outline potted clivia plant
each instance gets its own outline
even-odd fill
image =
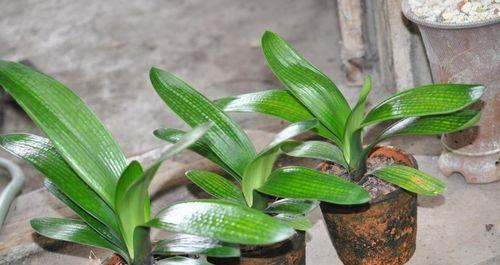
[[[311,227],[311,222],[304,216],[317,206],[316,200],[343,205],[360,204],[366,203],[370,198],[365,190],[351,182],[308,168],[296,166],[283,168],[273,171],[273,166],[280,151],[281,145],[293,137],[315,128],[319,123],[314,119],[293,123],[276,135],[272,141],[260,152],[256,152],[255,148],[248,136],[236,122],[211,101],[174,75],[154,67],[150,72],[151,81],[158,94],[170,108],[174,112],[190,126],[195,127],[210,121],[213,125],[202,138],[188,148],[212,161],[233,177],[236,182],[240,183],[241,189],[230,181],[216,173],[197,170],[186,172],[187,177],[198,186],[216,198],[236,203],[242,206],[259,210],[287,223],[298,231],[304,231]],[[303,232],[299,232],[288,240],[269,246],[241,246],[241,259],[208,259],[218,264],[285,264],[294,265],[305,264],[305,240]],[[166,128],[157,130],[153,133],[158,137],[172,143],[177,142],[186,133],[177,129]],[[276,197],[285,198],[277,201]],[[266,196],[263,193],[274,197]]]
[[[40,234],[50,238],[83,244],[111,250],[117,255],[104,262],[109,265],[124,264],[136,265],[153,264],[157,257],[166,257],[157,264],[209,264],[202,261],[173,255],[180,254],[204,254],[218,256],[239,256],[239,248],[233,244],[272,244],[289,238],[296,232],[285,223],[253,209],[231,202],[219,200],[199,200],[177,203],[162,210],[155,217],[151,216],[148,188],[155,173],[164,160],[195,143],[209,128],[211,124],[204,124],[187,133],[162,155],[161,159],[145,170],[137,161],[127,162],[117,143],[105,127],[79,97],[62,84],[48,76],[20,64],[0,60],[0,83],[20,105],[47,137],[25,134],[9,134],[0,136],[0,146],[7,151],[25,160],[47,177],[45,184],[48,190],[76,213],[82,219],[50,218],[38,218],[31,220],[32,227]],[[197,236],[182,236],[162,242],[155,250],[149,237],[151,227]]]
[[[214,102],[224,111],[247,112],[256,112],[271,115],[292,122],[316,118],[320,124],[313,130],[326,141],[289,141],[280,147],[287,155],[324,160],[318,169],[344,178],[368,190],[372,196],[369,204],[345,207],[334,203],[322,203],[321,207],[333,243],[341,260],[346,264],[405,264],[415,251],[417,207],[416,194],[435,195],[442,193],[446,186],[443,182],[417,169],[417,164],[411,155],[392,147],[377,145],[382,141],[395,135],[426,134],[440,134],[454,132],[471,126],[480,119],[480,111],[465,109],[480,98],[485,90],[483,85],[453,84],[439,84],[416,87],[391,96],[375,106],[365,114],[365,104],[372,86],[370,77],[366,79],[356,105],[351,108],[340,91],[331,80],[295,51],[284,39],[272,32],[266,32],[262,39],[262,49],[272,71],[284,85],[286,89],[276,89],[220,99]],[[363,141],[364,128],[384,121],[395,121],[370,143]],[[282,172],[289,175],[293,172]]]

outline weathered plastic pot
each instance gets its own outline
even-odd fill
[[[259,246],[243,245],[240,247],[241,253],[241,258],[207,258],[208,261],[217,265],[306,265],[305,248],[305,232],[297,232],[294,236],[287,240],[266,246]]]
[[[469,183],[486,183],[500,180],[500,40],[500,17],[475,23],[457,24],[433,23],[423,20],[412,13],[406,0],[402,4],[405,16],[418,25],[429,61],[434,82],[439,83],[475,83],[485,85],[488,89],[476,107],[482,106],[482,113],[481,118],[476,127],[443,136],[442,141],[445,149],[439,160],[440,169],[445,176],[455,172],[461,173]]]
[[[348,206],[325,203],[320,204],[324,219],[330,235],[331,240],[341,261],[346,265],[398,265],[405,264],[414,254],[416,246],[417,222],[417,195],[399,188],[391,193],[363,205]],[[414,158],[410,155],[392,147],[378,147],[369,156],[380,156],[391,157],[396,161],[417,168],[417,164]],[[319,169],[324,167],[320,164]]]

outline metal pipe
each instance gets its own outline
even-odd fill
[[[25,178],[24,174],[20,167],[13,162],[9,160],[0,157],[0,167],[5,168],[8,172],[10,174],[11,180],[4,189],[0,196],[0,229],[1,229],[6,216],[11,204],[16,196],[20,191],[23,185]]]

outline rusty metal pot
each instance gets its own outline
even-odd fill
[[[405,263],[413,256],[416,246],[417,218],[417,195],[400,188],[391,193],[376,199],[367,204],[354,206],[349,206],[326,203],[320,204],[324,219],[326,224],[333,244],[341,261],[346,265],[400,265]],[[417,168],[417,164],[413,156],[392,147],[377,147],[369,156],[383,156],[393,158],[396,162]],[[320,164],[317,168],[326,168]]]
[[[500,17],[475,23],[459,24],[431,23],[420,18],[413,14],[405,0],[402,5],[405,16],[418,25],[424,44],[429,61],[434,82],[441,83],[473,83],[484,84],[488,89],[481,101],[475,107],[482,105],[482,116],[476,127],[443,136],[442,141],[445,149],[439,160],[440,169],[444,175],[449,175],[454,172],[462,173],[468,183],[486,183],[500,180],[500,40]]]
[[[240,247],[241,253],[241,258],[216,258],[210,257],[206,260],[217,265],[306,265],[305,250],[305,232],[298,232],[293,236],[287,240],[266,246],[259,246],[243,245]]]

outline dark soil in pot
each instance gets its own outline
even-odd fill
[[[416,194],[406,191],[374,176],[368,174],[363,177],[363,187],[372,195],[372,201],[368,204],[353,206],[346,206],[327,203],[321,203],[321,209],[333,244],[341,261],[346,265],[400,265],[406,263],[414,253],[416,245],[417,217],[417,198]],[[368,172],[382,165],[397,163],[403,164],[417,168],[417,163],[412,156],[400,150],[390,147],[378,147],[371,153],[367,162]],[[322,171],[347,178],[347,172],[339,166],[328,162],[323,162],[317,167]]]
[[[216,265],[306,265],[305,248],[305,232],[297,232],[296,235],[289,239],[278,243],[266,246],[259,246],[243,245],[240,247],[241,251],[241,258],[207,258],[208,261]]]

